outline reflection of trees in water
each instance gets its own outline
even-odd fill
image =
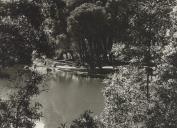
[[[89,75],[85,76],[77,74],[78,73],[63,71],[59,71],[58,73],[52,75],[52,77],[51,75],[49,79],[52,81],[55,81],[55,83],[61,83],[65,85],[65,86],[68,85],[75,83],[79,85],[77,86],[81,86],[86,85],[86,87],[89,83],[89,86],[92,82],[95,86],[95,84],[98,80],[99,83],[103,80],[99,78],[91,78]]]
[[[16,89],[11,95],[10,93],[8,99],[4,100],[0,99],[0,123],[1,121],[0,127],[3,128],[34,128],[35,126],[35,122],[41,118],[42,117],[42,113],[40,112],[39,111],[42,106],[39,102],[31,102],[31,101],[35,96],[39,95],[41,91],[38,86],[38,84],[40,84],[43,78],[43,77],[33,72],[27,75],[24,71],[22,74],[18,74],[19,77],[18,78],[14,83],[15,84],[19,84]],[[28,75],[28,79],[27,77]]]

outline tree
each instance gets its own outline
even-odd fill
[[[147,117],[148,102],[146,98],[146,95],[145,90],[146,92],[145,85],[146,77],[144,69],[139,67],[126,66],[122,67],[119,68],[119,73],[115,73],[114,75],[111,75],[110,79],[109,79],[105,81],[106,85],[107,86],[103,89],[103,93],[105,100],[104,105],[104,109],[101,115],[101,121],[104,125],[107,128],[127,128],[131,127],[132,128],[137,127],[138,124],[144,121]]]
[[[177,65],[176,57],[177,53],[176,48],[176,39],[175,35],[176,31],[176,10],[174,7],[174,9],[171,16],[172,20],[174,20],[172,28],[170,30],[172,31],[169,33],[170,39],[168,45],[165,46],[162,50],[161,65],[160,63],[157,67],[156,74],[158,74],[158,75],[152,82],[153,87],[155,91],[154,95],[153,93],[154,99],[154,103],[153,107],[149,110],[150,116],[148,120],[146,122],[147,128],[155,127],[160,128],[167,128],[165,127],[174,128],[177,126],[177,116],[176,118],[177,110],[176,112],[177,103],[175,99],[177,98],[177,81],[176,77]]]
[[[43,12],[42,12],[45,18],[45,23],[49,25],[48,28],[46,29],[52,29],[51,32],[51,36],[55,37],[54,38],[60,34],[66,34],[66,27],[67,29],[66,25],[67,25],[66,19],[67,19],[66,17],[68,16],[68,12],[66,8],[66,3],[62,0],[42,0],[40,4],[42,5]],[[44,25],[44,27],[47,27],[47,26]],[[52,21],[51,23],[49,22]]]
[[[98,120],[94,119],[93,114],[90,110],[86,110],[85,112],[80,115],[80,117],[74,120],[69,124],[71,125],[67,125],[67,123],[61,123],[59,127],[57,128],[101,128],[98,122]]]
[[[41,0],[40,4],[43,6],[41,7],[43,11],[42,12],[45,18],[45,19],[42,26],[44,32],[45,32],[49,39],[48,41],[52,44],[55,52],[55,56],[57,56],[57,58],[62,58],[60,57],[62,52],[68,51],[71,49],[70,44],[70,38],[67,32],[67,17],[69,14],[69,12],[66,6],[66,2],[63,0]],[[63,38],[64,36],[64,40]]]
[[[29,42],[33,39],[28,40],[30,36],[31,35],[25,35],[27,34],[25,30],[24,29],[19,27],[16,25],[10,25],[6,23],[2,23],[0,26],[1,29],[0,32],[1,37],[0,38],[1,41],[0,46],[0,53],[1,57],[0,58],[0,62],[1,66],[6,67],[4,66],[9,66],[18,63],[24,64],[28,64],[31,62],[31,58],[32,48],[33,48],[31,43]],[[21,32],[22,30],[23,32],[23,33]]]
[[[159,54],[158,47],[163,48],[166,44],[170,43],[167,41],[169,41],[167,37],[166,38],[167,29],[171,28],[172,24],[172,21],[170,17],[170,12],[171,12],[174,5],[175,5],[175,1],[173,0],[171,1],[149,1],[139,2],[138,4],[139,8],[138,9],[139,13],[137,13],[137,20],[135,20],[135,25],[137,33],[137,37],[135,34],[135,45],[137,44],[140,49],[145,49],[140,53],[142,54],[140,64],[145,66],[147,75],[147,99],[149,96],[149,89],[150,77],[152,76],[153,72],[152,68],[157,65],[160,61],[161,58]]]
[[[91,114],[93,113],[90,111],[85,111],[79,118],[79,119],[74,120],[71,124],[70,128],[98,128],[97,123],[93,118]]]
[[[125,31],[127,36],[126,40],[119,38],[122,40],[120,40],[125,46],[124,50],[126,55],[130,59],[129,62],[138,65],[144,66],[145,69],[146,67],[147,80],[146,85],[147,83],[147,99],[149,96],[149,91],[150,77],[152,76],[153,72],[153,67],[154,67],[161,62],[161,54],[160,50],[167,44],[168,44],[168,37],[166,37],[167,30],[172,27],[172,21],[170,17],[170,13],[172,9],[175,4],[175,0],[169,1],[155,1],[148,0],[144,1],[131,1],[133,2],[125,1],[126,2],[120,1],[116,3],[121,3],[124,5],[128,5],[127,7],[123,6],[121,6],[125,8],[118,7],[122,10],[126,10],[124,11],[125,15],[123,15],[123,21],[125,20],[128,27],[124,27],[123,29],[119,29]],[[121,19],[121,14],[112,13],[115,15],[114,17],[118,15]],[[125,12],[128,12],[131,11],[130,15]],[[115,10],[113,5],[113,12]],[[125,19],[124,17],[129,17]]]
[[[34,128],[35,126],[35,121],[39,120],[42,115],[39,111],[41,107],[41,104],[37,102],[32,103],[32,101],[31,101],[34,96],[39,95],[40,91],[37,85],[41,82],[42,78],[41,76],[33,72],[32,73],[27,81],[26,79],[25,83],[23,83],[22,78],[20,79],[19,83],[17,83],[19,87],[17,90],[18,91],[13,93],[15,94],[10,94],[9,97],[9,99],[5,100],[1,99],[0,102],[0,119],[1,125],[0,123],[1,128],[25,128]]]
[[[123,41],[125,43],[127,41],[129,41],[129,30],[131,26],[130,22],[131,18],[137,13],[135,11],[137,7],[136,6],[136,0],[106,0],[106,1],[104,6],[108,15],[108,21],[111,26],[112,32],[111,34],[113,42],[115,43],[119,43]]]
[[[70,10],[68,11],[72,11],[76,8],[85,3],[94,3],[94,0],[66,0],[66,4],[68,9]]]
[[[127,44],[131,47],[131,51],[135,51],[136,55],[132,53],[133,56],[138,58],[136,62],[139,62],[128,66],[128,68],[124,66],[119,69],[119,72],[114,75],[112,79],[106,82],[107,85],[103,91],[105,99],[105,106],[104,110],[102,114],[102,121],[107,128],[128,127],[136,127],[138,122],[149,128],[155,127],[157,128],[176,127],[176,101],[173,99],[176,99],[176,58],[175,60],[176,52],[176,44],[171,35],[173,32],[174,23],[170,16],[171,11],[174,6],[175,1],[141,1],[138,5],[139,9],[140,9],[138,13],[135,13],[135,16],[138,15],[135,21],[135,27],[130,27],[130,38],[133,43]],[[169,28],[171,32],[167,33]],[[164,24],[160,26],[161,23]]]
[[[53,54],[51,49],[52,45],[48,43],[48,38],[45,34],[43,30],[39,29],[43,21],[43,17],[40,10],[40,6],[33,1],[23,1],[19,0],[21,1],[9,2],[4,2],[4,3],[0,5],[0,12],[1,16],[0,27],[1,27],[0,32],[1,37],[0,38],[1,41],[0,46],[0,55],[1,53],[0,64],[2,66],[10,66],[14,64],[30,64],[31,62],[31,54],[33,50],[37,50],[40,53],[46,54],[50,58]]]
[[[86,62],[90,67],[91,71],[92,69],[93,71],[96,66],[101,66],[103,58],[106,58],[108,53],[110,52],[112,46],[112,42],[110,40],[109,36],[110,30],[109,25],[107,22],[107,17],[105,9],[103,7],[93,4],[89,3],[85,3],[78,7],[73,11],[71,13],[68,19],[68,31],[77,44],[76,45],[76,49],[78,49],[78,50],[82,64]]]
[[[13,18],[17,19],[22,16],[25,16],[27,20],[28,23],[32,25],[31,26],[38,30],[41,26],[43,21],[44,21],[44,17],[42,13],[41,6],[41,4],[35,0],[30,0],[32,1],[26,0],[17,0],[19,1],[9,2],[7,4],[9,11],[9,15]]]

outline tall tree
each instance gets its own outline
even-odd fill
[[[135,45],[137,44],[138,47],[143,49],[145,50],[140,53],[142,54],[140,63],[141,65],[145,66],[147,73],[147,99],[149,96],[149,88],[150,78],[152,74],[152,68],[160,62],[160,58],[158,54],[157,47],[162,48],[168,43],[168,38],[166,37],[167,29],[171,28],[172,24],[172,21],[170,17],[170,13],[175,4],[175,0],[169,1],[156,1],[146,0],[148,1],[138,2],[137,19],[135,22],[136,31],[137,35],[135,35]]]
[[[85,3],[78,7],[73,11],[71,13],[68,19],[68,31],[71,35],[74,40],[76,41],[77,45],[76,45],[80,55],[80,57],[83,63],[86,62],[90,67],[92,70],[97,64],[97,66],[101,66],[101,62],[105,56],[106,58],[107,56],[107,55],[110,51],[112,46],[112,42],[110,42],[109,36],[110,30],[109,25],[107,22],[107,15],[105,10],[103,7],[93,4],[89,3]]]
[[[177,53],[176,46],[176,35],[175,37],[176,29],[176,12],[177,14],[176,7],[173,10],[171,19],[174,20],[173,25],[170,29],[169,37],[170,37],[168,45],[167,45],[162,49],[162,53],[161,62],[157,67],[156,74],[158,74],[152,82],[152,85],[154,89],[153,100],[154,98],[154,104],[149,111],[150,115],[148,120],[147,120],[146,124],[148,128],[152,127],[163,128],[169,127],[171,128],[175,128],[177,125],[176,116],[177,110],[176,112],[177,103],[175,99],[177,98],[177,81],[176,77],[177,65],[176,57]]]

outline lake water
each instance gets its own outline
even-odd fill
[[[36,128],[57,128],[61,122],[69,122],[74,119],[75,119],[86,110],[90,110],[94,112],[94,114],[100,114],[103,108],[103,97],[101,91],[104,86],[103,82],[102,84],[102,79],[77,76],[73,74],[72,73],[59,71],[59,72],[54,75],[46,81],[47,86],[48,90],[47,92],[43,92],[39,95],[37,99],[43,106],[42,110],[44,115],[44,116],[37,124]],[[6,82],[2,80],[0,80],[0,85],[1,89],[6,90],[3,92],[8,92],[8,88],[5,86]],[[0,94],[3,95],[3,93]]]

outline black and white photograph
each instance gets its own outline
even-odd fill
[[[177,0],[0,0],[0,128],[177,128]]]

